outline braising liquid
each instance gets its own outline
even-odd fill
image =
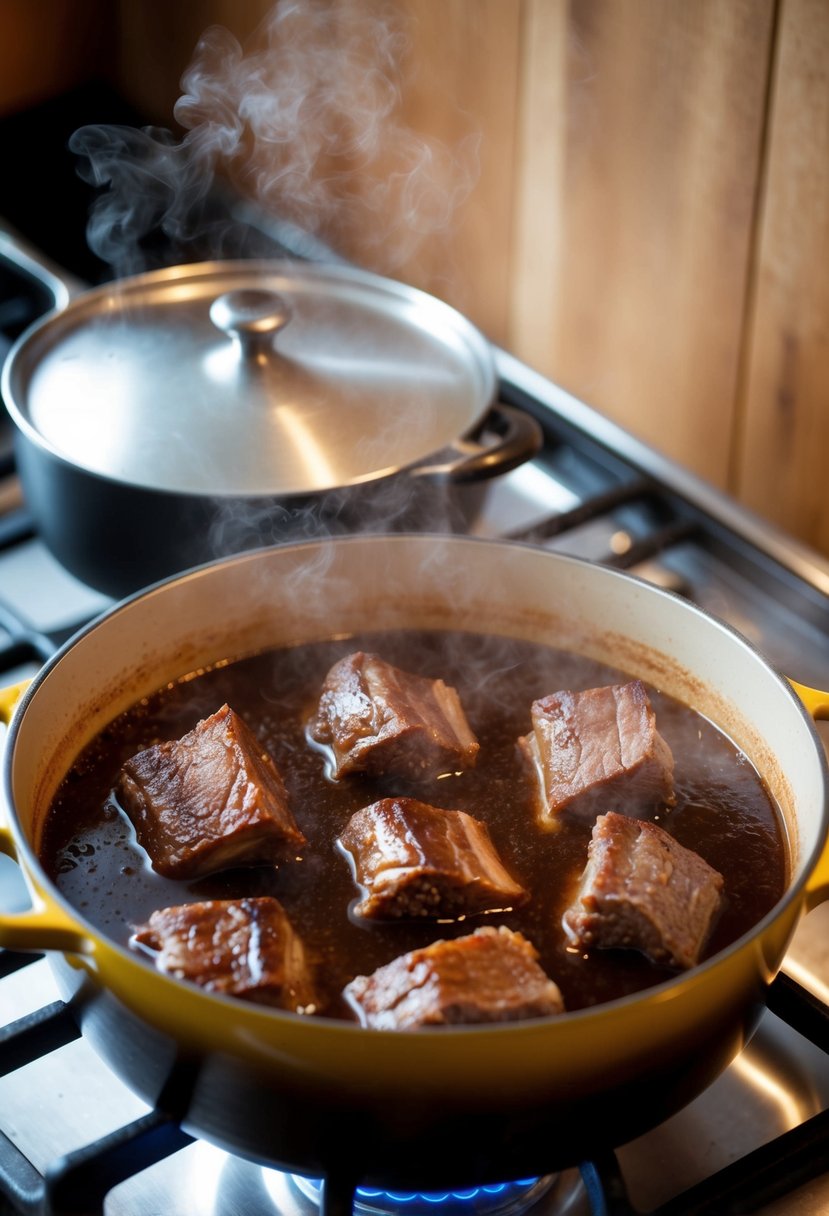
[[[354,975],[368,973],[406,951],[438,939],[468,933],[481,924],[505,924],[525,934],[540,952],[540,963],[560,987],[568,1011],[607,1001],[670,978],[674,973],[631,951],[574,951],[559,924],[585,862],[591,824],[564,815],[561,831],[543,832],[535,825],[532,781],[519,756],[515,740],[529,731],[531,701],[552,692],[624,682],[631,677],[611,668],[540,644],[475,634],[398,631],[302,645],[223,664],[164,689],[115,720],[78,759],[61,786],[47,821],[41,858],[49,874],[68,900],[100,931],[123,945],[155,908],[192,901],[270,894],[278,898],[305,944],[324,997],[321,1014],[352,1018],[339,993]],[[235,869],[193,882],[166,881],[154,872],[113,792],[122,762],[140,749],[183,734],[225,702],[246,719],[283,774],[296,820],[310,842],[299,860],[284,864]],[[358,894],[347,862],[334,843],[353,811],[382,797],[408,794],[446,809],[461,809],[486,822],[505,866],[533,895],[526,908],[452,920],[365,924],[350,914]],[[781,817],[757,772],[734,744],[700,714],[649,687],[658,727],[675,756],[676,805],[670,810],[654,806],[651,818],[722,873],[725,880],[723,907],[705,952],[713,954],[754,926],[784,893],[787,876],[787,853]],[[326,776],[324,755],[307,743],[305,727],[328,669],[339,657],[356,650],[371,651],[404,670],[444,680],[456,688],[481,747],[476,768],[414,786],[393,777],[374,780],[353,776],[335,783]],[[610,796],[607,809],[621,809]]]

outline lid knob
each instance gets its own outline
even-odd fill
[[[212,301],[209,312],[211,321],[231,338],[239,348],[242,358],[257,360],[269,349],[274,335],[288,323],[291,313],[287,303],[277,292],[252,288],[233,290],[222,294]]]

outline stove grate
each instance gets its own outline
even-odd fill
[[[829,1110],[824,1110],[752,1151],[646,1214],[632,1205],[618,1158],[612,1150],[580,1164],[579,1170],[591,1216],[710,1216],[745,1216],[829,1172],[826,1149],[829,1138]],[[193,1139],[175,1118],[158,1108],[51,1162],[41,1174],[7,1136],[0,1133],[0,1201],[1,1216],[104,1216],[106,1197],[114,1187],[193,1143]],[[58,999],[0,1029],[0,1077],[77,1039],[81,1033],[70,1008]],[[789,976],[781,973],[773,982],[768,993],[768,1008],[822,1051],[829,1051],[829,1009]],[[0,954],[0,978],[39,958],[6,950]],[[323,1187],[322,1216],[339,1216],[350,1209],[348,1197],[338,1191],[327,1204]]]
[[[36,530],[34,520],[26,507],[20,507],[0,515],[0,551],[10,548],[35,536]],[[0,476],[4,475],[1,465],[0,467]]]
[[[193,1140],[175,1120],[158,1111],[154,1110],[110,1134],[53,1162],[43,1181],[43,1193],[42,1216],[75,1216],[79,1211],[90,1216],[103,1216],[105,1197],[114,1187],[191,1144]]]

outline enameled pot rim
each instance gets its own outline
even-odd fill
[[[751,929],[727,947],[687,972],[638,992],[592,1007],[568,1012],[556,1018],[528,1019],[524,1022],[448,1027],[441,1028],[441,1036],[531,1033],[539,1024],[600,1022],[620,1011],[644,1004],[658,1005],[666,999],[704,982],[711,972],[729,966],[736,956],[754,949],[776,922],[794,914],[802,900],[808,877],[818,862],[829,827],[829,770],[821,739],[809,714],[787,681],[738,630],[671,591],[653,585],[629,573],[604,567],[597,576],[612,583],[616,579],[641,586],[647,596],[682,605],[680,610],[726,638],[728,643],[750,653],[765,671],[769,680],[792,702],[822,766],[823,791],[822,828],[780,901]],[[3,759],[3,786],[8,806],[13,808],[12,767],[17,739],[26,728],[27,709],[36,698],[49,693],[43,691],[51,675],[76,647],[89,644],[109,620],[129,612],[144,601],[167,594],[172,586],[206,577],[217,568],[262,561],[277,552],[319,548],[318,542],[298,542],[258,550],[205,564],[147,587],[112,606],[79,630],[44,665],[23,694],[10,723]],[[156,972],[150,963],[104,935],[64,898],[48,879],[13,809],[11,830],[25,875],[75,920],[97,949],[113,952],[143,975],[150,975],[174,995],[183,982]],[[272,1019],[300,1020],[310,1028],[317,1024],[346,1037],[364,1034],[420,1037],[423,1031],[367,1031],[361,1026],[317,1015],[310,1019],[287,1011],[266,1009],[198,989],[197,998],[214,1004],[238,1018],[266,1025]],[[538,554],[536,547],[518,542],[493,541],[481,538],[438,536],[436,542],[487,547],[494,559],[500,549],[523,550]],[[340,546],[428,543],[430,538],[421,533],[391,537],[345,537],[326,543]],[[581,557],[545,552],[541,559],[561,569],[597,568]]]

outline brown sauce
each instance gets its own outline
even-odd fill
[[[516,739],[529,730],[531,701],[561,688],[582,689],[629,679],[617,670],[543,645],[473,634],[396,632],[308,644],[220,665],[168,687],[115,720],[81,756],[63,782],[47,818],[42,849],[42,864],[64,895],[101,932],[125,946],[134,928],[157,908],[191,901],[269,894],[279,898],[315,964],[328,1016],[352,1017],[339,995],[346,982],[434,939],[465,934],[481,923],[503,923],[524,933],[539,950],[541,965],[560,987],[568,1011],[592,1005],[652,986],[676,974],[631,951],[575,952],[562,932],[559,920],[585,862],[591,824],[565,818],[561,831],[541,832],[534,822],[531,782],[517,755]],[[278,765],[288,788],[294,815],[310,843],[298,862],[230,871],[189,883],[164,880],[152,870],[112,792],[121,764],[138,750],[164,739],[178,738],[226,702],[246,719]],[[334,843],[353,811],[379,798],[409,793],[445,809],[462,809],[488,824],[493,841],[509,871],[533,893],[529,905],[519,911],[477,916],[458,921],[362,925],[348,915],[358,895],[348,864]],[[675,756],[676,807],[654,807],[653,819],[723,874],[725,903],[706,948],[707,958],[753,927],[783,895],[787,879],[787,855],[781,818],[757,772],[734,744],[701,715],[649,687],[658,727]],[[326,777],[324,757],[307,744],[304,727],[328,668],[341,656],[358,649],[372,651],[405,670],[443,679],[456,687],[481,748],[475,769],[412,788],[401,781],[352,777],[335,784]]]

